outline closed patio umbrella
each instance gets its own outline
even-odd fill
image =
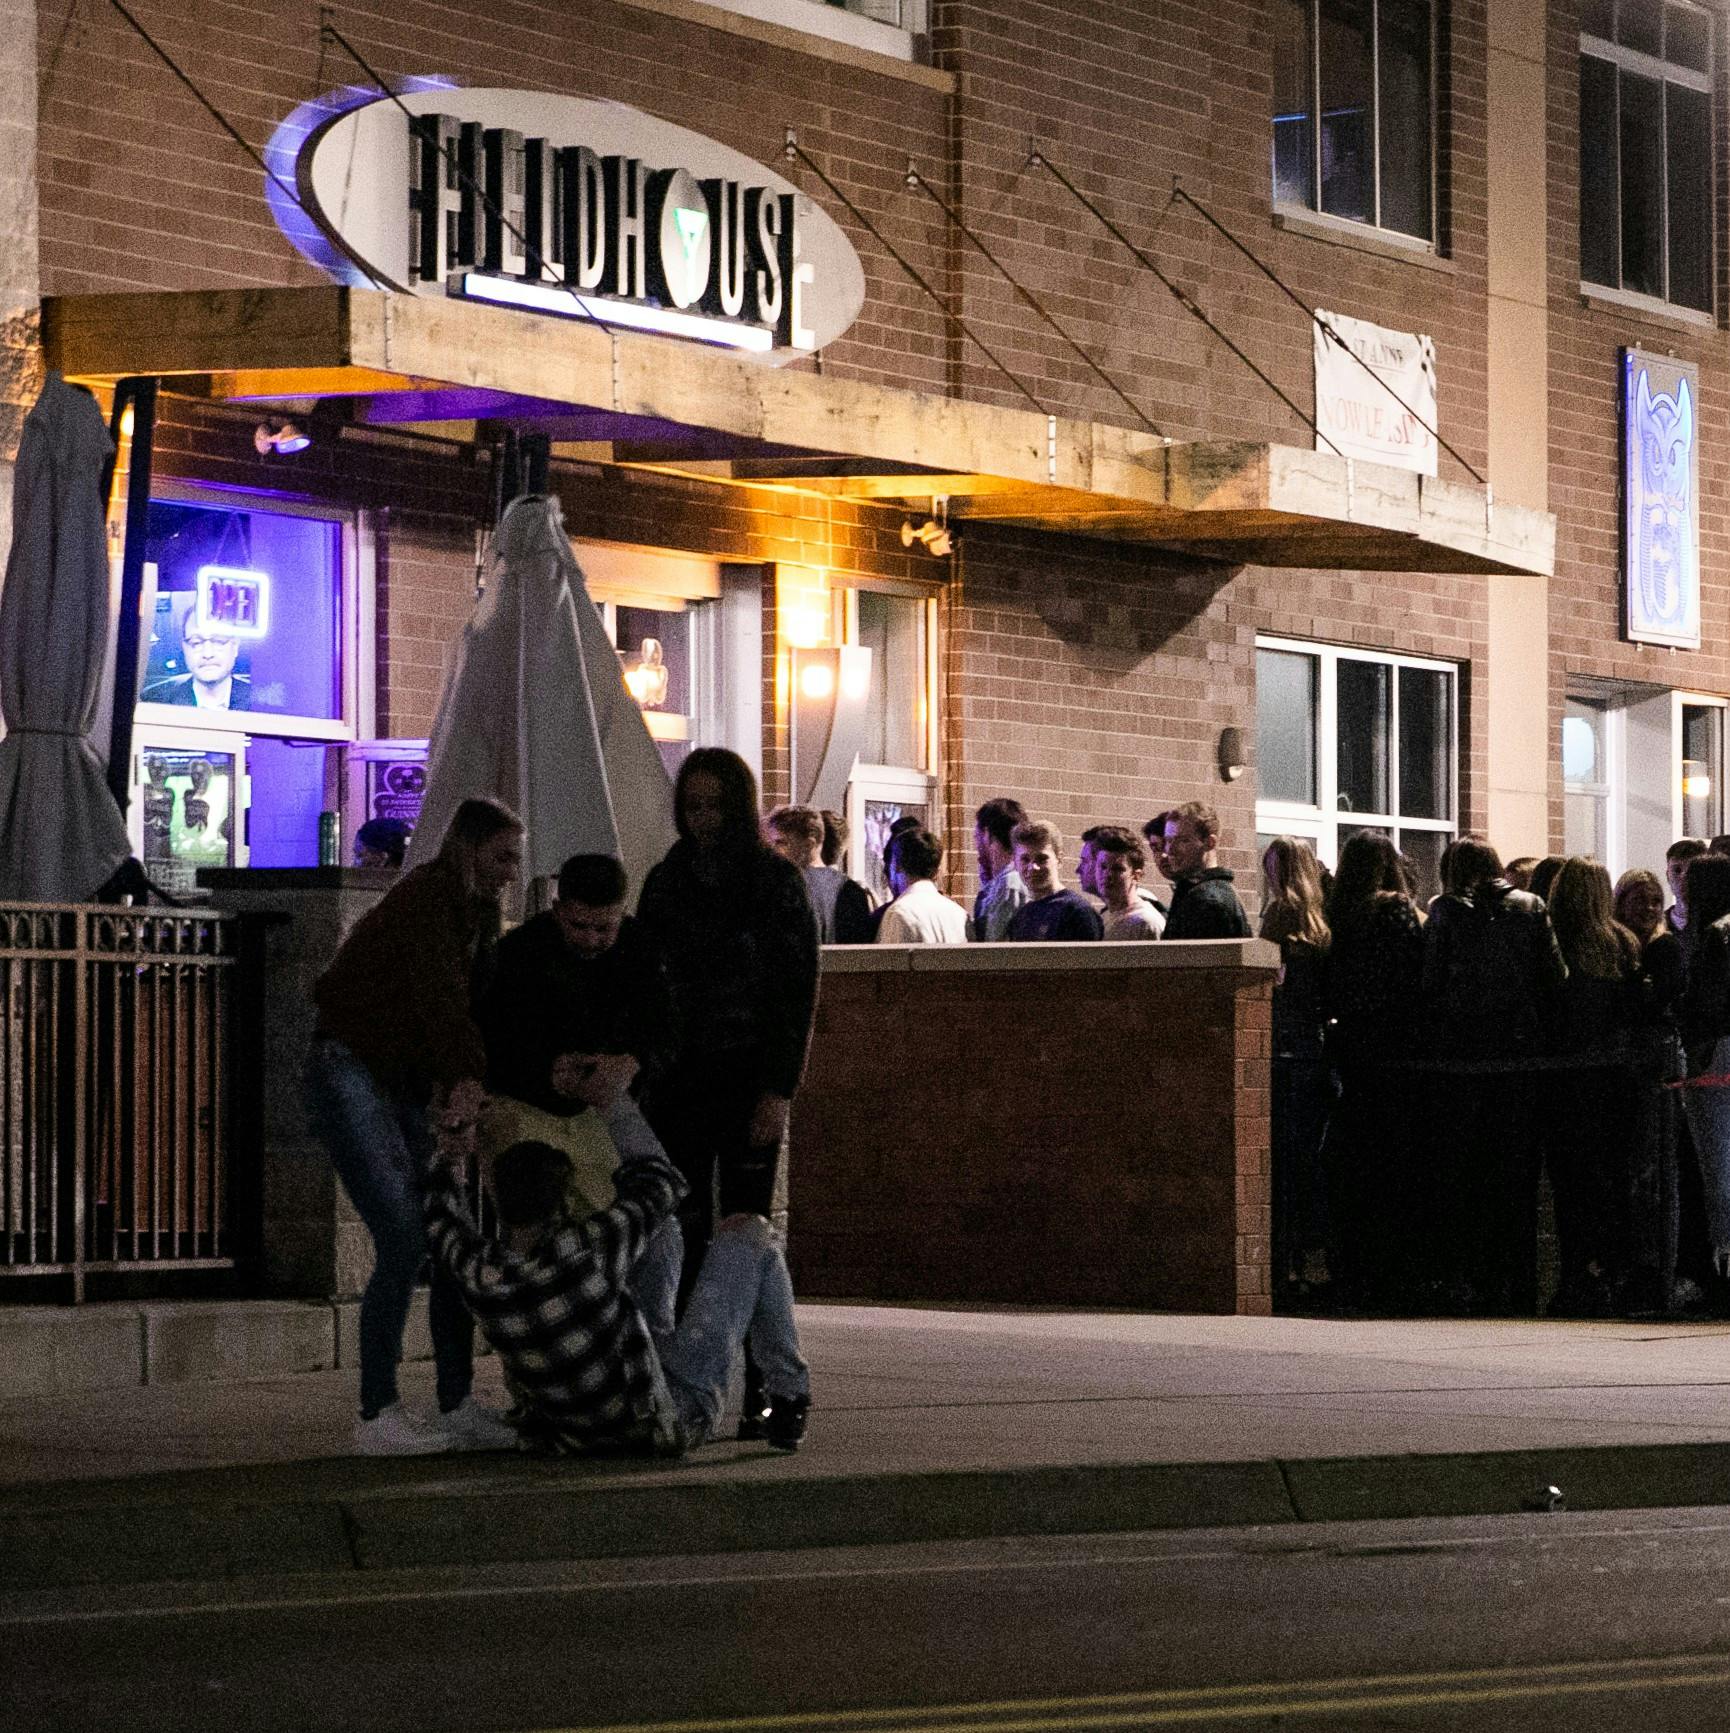
[[[89,737],[99,701],[110,609],[109,578],[102,493],[104,469],[113,447],[94,398],[52,373],[23,427],[14,482],[13,539],[0,598],[0,708],[7,731],[0,743],[0,902],[79,902],[93,897],[130,853],[124,820],[106,781],[102,760]]]
[[[630,876],[633,901],[645,875],[674,841],[671,783],[639,709],[624,686],[619,660],[586,588],[555,498],[528,494],[511,503],[498,526],[488,586],[461,641],[443,693],[430,744],[423,804],[411,853],[420,860],[430,859],[460,801],[477,795],[498,798],[520,813],[528,828],[526,878],[554,874],[568,855],[593,852],[618,856]]]

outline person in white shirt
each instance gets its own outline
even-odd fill
[[[879,926],[877,942],[889,944],[924,943],[963,943],[967,936],[966,917],[961,907],[940,893],[934,881],[943,859],[943,843],[923,827],[904,830],[893,838],[888,851],[887,869],[890,886],[895,895]]]
[[[1157,903],[1148,899],[1141,884],[1146,862],[1144,849],[1131,831],[1121,827],[1100,827],[1095,837],[1095,877],[1103,901],[1102,920],[1106,940],[1153,940],[1162,936],[1166,915]]]

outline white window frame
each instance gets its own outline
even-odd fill
[[[376,533],[370,514],[312,500],[285,500],[257,489],[219,489],[166,480],[152,485],[151,500],[231,510],[252,510],[264,515],[308,518],[337,524],[341,530],[339,587],[341,598],[338,653],[341,678],[341,715],[335,719],[278,714],[265,711],[217,712],[138,701],[135,711],[135,727],[141,723],[150,729],[219,730],[267,738],[346,743],[372,735],[376,725]]]
[[[1665,106],[1660,132],[1664,148],[1664,197],[1661,210],[1661,249],[1665,294],[1657,297],[1623,287],[1624,268],[1618,220],[1617,283],[1603,284],[1581,276],[1581,294],[1716,325],[1716,184],[1709,184],[1706,197],[1709,215],[1708,308],[1700,309],[1669,299],[1669,139],[1667,121],[1668,85],[1674,84],[1706,95],[1708,106],[1708,144],[1706,170],[1710,182],[1715,183],[1717,118],[1714,85],[1717,63],[1717,15],[1689,0],[1665,0],[1669,4],[1702,17],[1707,27],[1708,67],[1705,73],[1582,31],[1580,38],[1580,56],[1610,63],[1619,71],[1658,81]],[[1618,124],[1617,162],[1618,218],[1620,213],[1621,144]],[[1584,137],[1583,117],[1579,117],[1578,135]],[[1618,122],[1620,97],[1618,81]],[[1583,162],[1581,181],[1584,192]]]
[[[917,39],[929,31],[929,0],[878,0],[879,4],[894,7],[899,21],[893,24],[851,9],[851,4],[831,5],[825,0],[705,0],[718,9],[834,41],[896,59],[914,61]]]
[[[1299,654],[1317,659],[1316,724],[1316,803],[1256,799],[1255,826],[1259,834],[1285,834],[1310,839],[1320,861],[1331,868],[1337,863],[1339,827],[1384,829],[1397,838],[1401,832],[1433,832],[1451,837],[1459,834],[1459,736],[1461,716],[1460,665],[1444,660],[1258,634],[1254,649]],[[1447,819],[1406,818],[1393,813],[1341,812],[1337,805],[1338,744],[1337,671],[1340,660],[1374,663],[1398,669],[1444,673],[1452,678],[1451,738],[1448,744],[1449,806],[1454,816]],[[1396,698],[1391,707],[1389,743],[1389,782],[1397,797],[1399,754],[1399,705]]]
[[[1320,0],[1301,0],[1309,9],[1309,110],[1311,133],[1311,202],[1301,203],[1277,197],[1277,183],[1271,209],[1277,215],[1339,228],[1343,231],[1384,235],[1405,247],[1434,254],[1439,252],[1439,159],[1440,155],[1439,74],[1440,35],[1435,0],[1430,3],[1430,58],[1428,83],[1430,140],[1428,201],[1430,233],[1427,238],[1382,225],[1381,108],[1381,0],[1373,0],[1370,133],[1373,151],[1374,216],[1367,221],[1322,209],[1321,45]],[[1270,138],[1269,171],[1271,176],[1274,161]]]
[[[1723,696],[1676,689],[1671,695],[1673,748],[1670,783],[1672,809],[1671,834],[1677,838],[1689,833],[1684,829],[1684,798],[1682,786],[1685,757],[1684,711],[1690,707],[1717,711],[1719,735],[1719,783],[1709,798],[1717,804],[1717,823],[1724,823],[1726,813],[1730,813],[1730,792],[1723,785],[1730,776],[1730,701]]]

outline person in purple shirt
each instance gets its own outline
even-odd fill
[[[1061,881],[1062,835],[1053,825],[1038,821],[1025,821],[1012,832],[1015,868],[1027,887],[1031,899],[1016,912],[1006,933],[1010,941],[1045,940],[1099,940],[1103,938],[1102,918],[1083,895],[1064,888]]]

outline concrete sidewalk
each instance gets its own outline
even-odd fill
[[[796,1457],[727,1442],[680,1463],[540,1462],[494,1455],[378,1463],[343,1456],[353,1415],[353,1372],[321,1371],[243,1382],[187,1382],[0,1401],[0,1592],[83,1582],[229,1576],[260,1568],[318,1570],[1048,1532],[1517,1511],[1543,1483],[1559,1483],[1572,1508],[1730,1502],[1730,1326],[1508,1321],[1361,1322],[814,1305],[800,1308],[817,1401],[808,1445]],[[430,1401],[428,1368],[407,1367],[409,1399]],[[482,1394],[496,1389],[497,1368],[485,1362]]]

